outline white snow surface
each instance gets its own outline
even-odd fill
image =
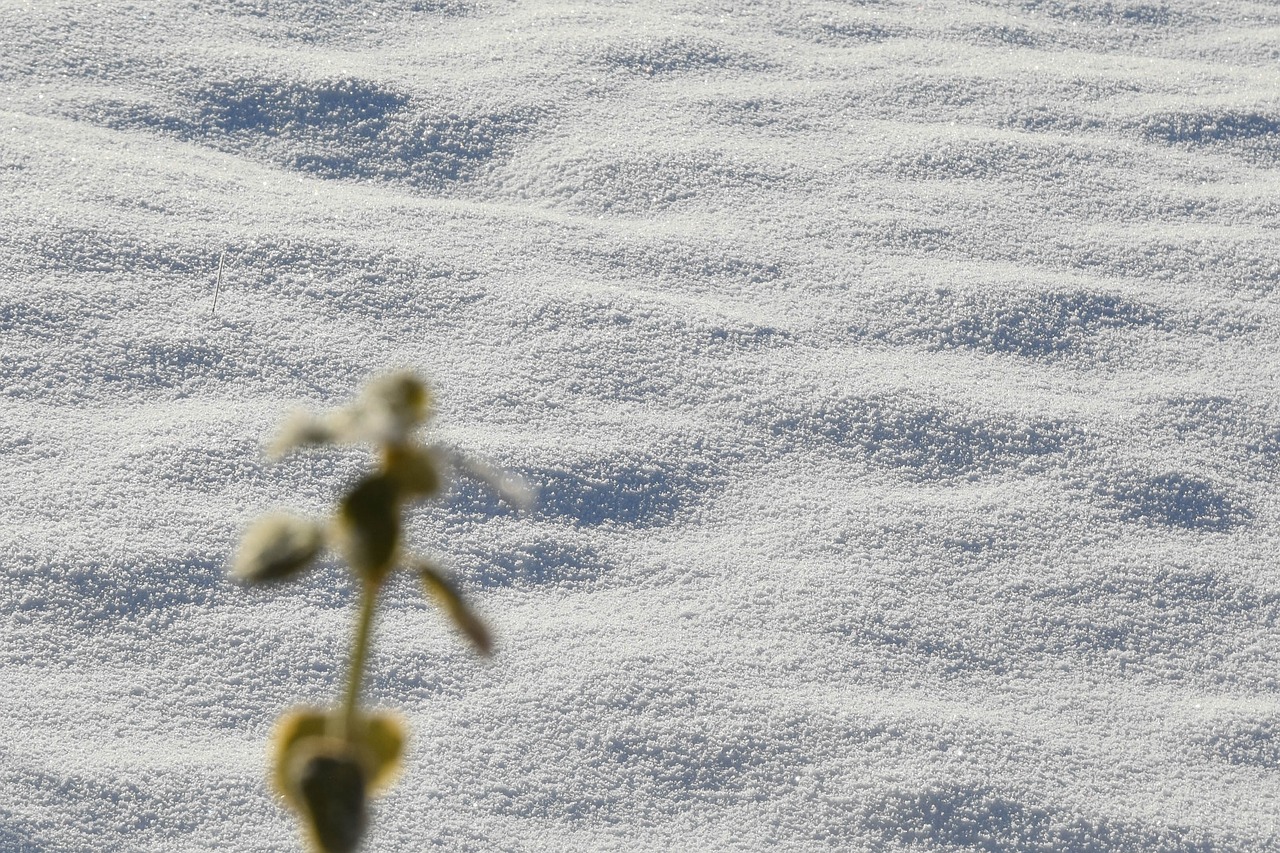
[[[1271,2],[1167,0],[811,0],[247,0],[84,3],[0,0],[0,713],[0,851],[300,851],[301,835],[266,783],[266,739],[284,709],[336,701],[345,677],[353,587],[336,561],[276,590],[244,589],[227,580],[227,563],[246,524],[273,508],[320,516],[368,462],[360,451],[303,452],[272,464],[261,450],[290,411],[341,406],[371,377],[405,367],[423,372],[439,395],[435,438],[524,475],[541,493],[536,509],[519,515],[465,483],[412,514],[411,544],[447,564],[496,631],[497,655],[480,661],[406,577],[386,591],[366,699],[403,712],[412,733],[404,776],[376,805],[365,851],[1280,851],[1280,470],[1280,7]],[[224,250],[229,262],[214,313],[215,268]]]

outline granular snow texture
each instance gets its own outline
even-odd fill
[[[366,696],[372,705],[401,709],[412,731],[404,777],[376,806],[367,851],[1280,851],[1280,7],[1270,2],[691,0],[246,0],[77,3],[0,1],[0,701],[0,851],[299,851],[301,836],[266,784],[265,741],[282,710],[334,701],[344,682],[353,587],[336,561],[281,590],[244,589],[227,580],[227,563],[246,524],[275,507],[319,516],[367,462],[358,451],[315,452],[268,463],[261,449],[291,410],[342,405],[373,375],[419,369],[438,391],[437,439],[526,476],[541,498],[521,515],[465,482],[412,515],[411,544],[449,566],[497,632],[497,656],[480,662],[407,578],[386,592]]]

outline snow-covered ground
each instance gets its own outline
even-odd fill
[[[376,808],[368,851],[758,850],[1280,851],[1280,234],[1280,9],[1273,2],[690,0],[247,0],[84,3],[0,0],[0,850],[8,852],[299,850],[297,828],[266,787],[264,742],[282,709],[336,699],[344,676],[352,589],[337,563],[277,592],[233,586],[225,569],[245,524],[272,507],[319,515],[366,462],[356,451],[301,454],[269,464],[260,449],[291,409],[336,407],[389,368],[420,369],[439,393],[436,437],[522,473],[542,491],[538,509],[521,517],[469,486],[413,516],[412,542],[450,565],[498,634],[497,656],[480,662],[406,579],[388,591],[367,697],[405,712],[412,732],[405,776]],[[215,267],[222,251],[231,263],[213,312]]]

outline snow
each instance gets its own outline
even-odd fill
[[[342,405],[373,375],[419,369],[439,394],[436,438],[524,475],[542,496],[523,516],[466,483],[412,515],[411,542],[449,567],[496,632],[497,655],[479,661],[406,577],[386,592],[366,697],[405,714],[411,734],[405,776],[377,805],[366,850],[767,850],[1280,851],[1279,410],[1280,9],[1252,2],[861,2],[254,0],[0,4],[0,705],[0,849],[16,853],[302,849],[296,826],[266,786],[265,739],[288,706],[337,701],[354,607],[350,581],[334,562],[280,591],[245,590],[227,580],[229,558],[249,521],[273,509],[320,516],[367,462],[357,451],[300,453],[272,464],[261,451],[290,411]],[[229,264],[213,314],[215,271],[224,250]]]

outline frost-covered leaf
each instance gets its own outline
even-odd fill
[[[319,709],[300,708],[292,710],[280,719],[276,727],[272,739],[273,773],[272,779],[276,789],[295,809],[299,805],[295,800],[296,790],[290,778],[290,768],[300,744],[307,740],[326,737],[329,724],[329,712]]]
[[[331,444],[405,445],[411,441],[414,430],[429,417],[431,398],[424,384],[411,373],[397,373],[372,381],[359,398],[350,405],[322,416],[301,412],[292,416],[267,450],[274,459],[298,447]]]
[[[387,787],[399,773],[406,737],[404,724],[397,715],[386,712],[356,714],[352,729],[348,732],[342,709],[336,709],[296,708],[282,717],[273,734],[273,785],[296,810],[301,805],[297,798],[297,780],[294,776],[300,758],[320,748],[333,749],[333,742],[346,742],[361,763],[370,793]]]
[[[413,430],[426,419],[429,413],[430,396],[424,384],[410,373],[397,373],[375,380],[369,384],[356,405],[359,411],[368,440],[396,444],[407,442]]]
[[[251,526],[243,538],[232,568],[233,576],[250,584],[283,580],[306,568],[319,555],[324,543],[322,528],[314,522],[284,514],[274,514],[261,518]]]
[[[390,785],[399,773],[406,735],[404,725],[397,716],[387,713],[362,714],[359,719],[357,730],[352,736],[359,742],[361,757],[365,764],[366,776],[371,794]]]

